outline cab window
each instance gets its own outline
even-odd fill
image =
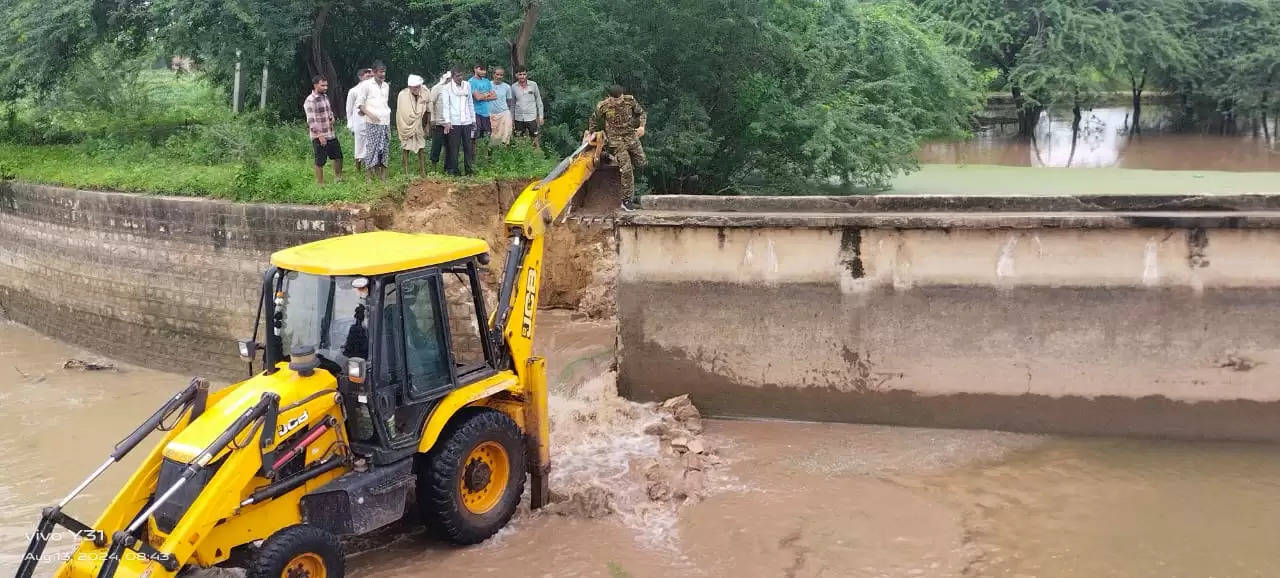
[[[388,384],[401,384],[403,368],[402,328],[398,287],[394,282],[389,282],[384,285],[381,307],[380,330],[380,351],[383,357],[378,362],[381,382]]]
[[[448,316],[449,333],[456,372],[461,382],[466,383],[465,375],[490,369],[487,352],[488,345],[485,341],[481,323],[484,308],[471,266],[456,266],[444,270],[443,278]]]
[[[409,397],[417,399],[449,389],[452,383],[453,374],[450,370],[448,343],[444,324],[438,275],[422,275],[401,279],[399,283],[402,312],[404,355]]]

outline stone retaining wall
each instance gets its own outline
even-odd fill
[[[361,211],[302,206],[243,204],[212,200],[87,191],[12,182],[0,182],[0,314],[54,337],[118,359],[157,368],[224,378],[241,377],[246,366],[234,355],[234,340],[251,332],[261,280],[271,252],[292,245],[364,229]]]

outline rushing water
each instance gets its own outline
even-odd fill
[[[521,511],[509,527],[479,546],[460,548],[443,545],[410,521],[357,542],[348,561],[348,576],[401,578],[442,575],[557,576],[857,576],[1129,577],[1144,578],[1280,575],[1272,537],[1280,533],[1280,446],[1065,438],[988,432],[786,422],[708,421],[706,439],[725,460],[709,481],[707,499],[683,504],[648,502],[633,464],[661,453],[654,439],[638,431],[653,415],[654,407],[617,399],[605,374],[613,341],[613,326],[544,314],[538,348],[548,356],[553,383],[553,488],[560,493],[603,487],[611,513]],[[93,355],[0,321],[0,576],[12,572],[41,506],[56,500],[97,463],[112,444],[172,391],[184,385],[187,378],[133,367],[91,372],[62,368],[67,358],[94,360]],[[128,472],[127,466],[112,471],[71,508],[73,514],[91,519]]]
[[[1131,109],[1124,107],[1106,107],[1083,111],[1081,127],[1073,140],[1072,118],[1070,110],[1045,112],[1036,127],[1034,139],[1019,138],[1016,134],[1017,125],[1000,124],[987,127],[968,140],[956,142],[948,141],[925,143],[919,154],[920,162],[943,164],[986,164],[1016,166],[1093,168],[1100,167],[1176,170],[1280,171],[1280,148],[1275,148],[1275,134],[1269,142],[1260,131],[1256,136],[1250,131],[1235,135],[1173,132],[1168,110],[1156,105],[1143,106],[1141,134],[1131,134],[1130,126]]]

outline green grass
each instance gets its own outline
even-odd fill
[[[386,184],[375,180],[363,182],[350,156],[353,146],[349,132],[343,130],[339,137],[345,154],[344,183],[333,182],[332,162],[325,169],[326,185],[315,185],[310,152],[305,133],[299,128],[294,135],[301,141],[295,154],[275,154],[261,158],[259,171],[229,158],[224,162],[196,162],[171,155],[164,148],[130,147],[96,150],[82,143],[74,145],[31,145],[0,142],[0,175],[24,181],[84,188],[188,196],[204,196],[250,202],[272,202],[318,204],[338,202],[368,202],[402,189],[416,173],[416,159],[412,159],[410,173],[402,173],[398,149],[393,151]],[[481,144],[476,175],[469,180],[538,178],[546,174],[555,164],[554,160],[528,146],[515,146],[507,150],[496,150],[491,161],[486,159]],[[446,178],[438,171],[433,173],[428,165],[429,177]],[[287,127],[280,131],[295,132]]]
[[[1057,168],[980,165],[923,165],[920,171],[897,178],[886,194],[991,195],[1036,194],[1170,194],[1190,193],[1215,194],[1280,192],[1280,172],[1175,171],[1113,168]]]
[[[354,149],[351,133],[339,122],[335,128],[344,152],[344,183],[333,182],[332,162],[325,169],[326,185],[315,185],[311,149],[303,120],[283,122],[250,112],[236,119],[226,108],[224,95],[199,77],[176,77],[164,71],[146,71],[120,90],[137,98],[101,98],[88,102],[77,94],[55,95],[38,104],[31,101],[17,103],[10,118],[0,126],[0,177],[73,187],[171,195],[223,198],[237,201],[324,204],[339,202],[369,202],[401,191],[417,174],[415,157],[408,172],[403,173],[397,139],[392,136],[387,182],[362,180],[351,156]],[[489,157],[487,142],[479,142],[475,177],[459,180],[530,179],[544,176],[557,160],[519,140],[513,146],[495,149]],[[445,175],[428,167],[428,177],[444,179]]]

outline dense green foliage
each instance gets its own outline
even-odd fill
[[[971,64],[941,39],[941,25],[908,2],[792,0],[615,0],[458,0],[451,2],[360,0],[249,2],[238,0],[157,0],[148,3],[75,0],[55,5],[37,0],[0,0],[0,9],[20,15],[0,25],[0,85],[15,86],[8,100],[31,96],[42,102],[77,81],[75,72],[93,61],[95,70],[126,73],[134,64],[122,55],[192,55],[203,75],[229,94],[237,49],[242,53],[244,102],[255,108],[264,63],[271,71],[267,114],[296,120],[312,73],[328,75],[336,103],[352,83],[355,70],[379,58],[388,64],[388,77],[396,88],[410,71],[431,79],[451,65],[508,64],[521,42],[521,30],[533,30],[527,62],[547,97],[546,144],[561,154],[578,143],[591,109],[608,83],[621,82],[647,106],[649,167],[643,174],[650,187],[665,191],[717,191],[763,184],[800,189],[809,182],[882,185],[894,174],[915,167],[914,152],[922,138],[963,134],[983,89]],[[34,65],[42,70],[36,77],[26,73]]]
[[[1044,104],[1088,106],[1102,90],[1121,85],[1132,92],[1135,111],[1140,111],[1141,93],[1153,88],[1176,94],[1184,102],[1184,123],[1216,122],[1222,130],[1231,130],[1241,120],[1273,114],[1279,109],[1275,93],[1280,84],[1280,0],[920,0],[921,6],[951,22],[950,38],[966,48],[977,66],[997,71],[996,87],[1010,90],[1021,105],[1024,118],[1035,119]],[[1024,133],[1032,123],[1023,122]]]
[[[528,64],[548,99],[544,143],[561,155],[577,144],[593,105],[612,82],[624,84],[648,108],[646,187],[666,192],[814,190],[814,186],[878,186],[915,166],[914,153],[922,139],[964,135],[984,90],[1009,90],[1027,135],[1047,106],[1086,109],[1117,89],[1132,92],[1136,131],[1144,91],[1176,94],[1185,125],[1230,130],[1280,112],[1280,0],[609,0],[473,0],[389,2],[385,0],[155,0],[148,2],[0,0],[0,112],[7,114],[3,137],[7,142],[56,144],[112,158],[145,158],[209,164],[209,156],[301,162],[307,153],[298,118],[311,74],[327,75],[337,105],[358,68],[382,59],[394,88],[412,71],[430,79],[451,66]],[[199,113],[145,86],[145,70],[172,53],[192,56],[203,79]],[[236,119],[226,110],[238,50],[247,113]],[[267,111],[256,111],[263,65],[270,70]],[[533,170],[545,160],[522,153],[513,163]],[[300,188],[305,167],[289,172]]]

